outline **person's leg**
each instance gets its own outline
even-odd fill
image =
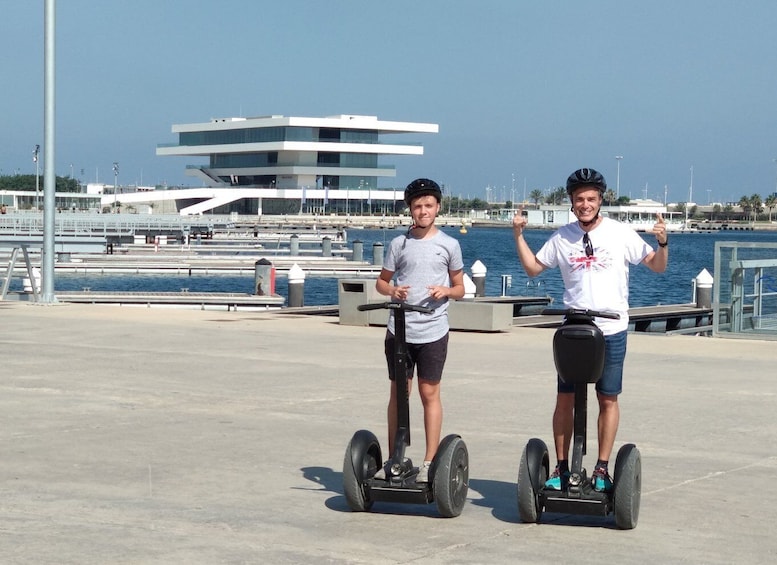
[[[434,342],[411,347],[413,359],[417,368],[419,392],[424,410],[424,425],[426,437],[426,444],[424,462],[431,462],[437,451],[441,435],[443,412],[440,388],[442,374],[447,356],[448,340],[447,334],[442,338]]]
[[[609,462],[610,456],[612,452],[619,424],[619,411],[618,396],[610,396],[597,392],[597,396],[599,404],[598,431],[598,439],[599,447],[598,454],[599,460]]]
[[[599,448],[598,453],[599,461],[608,462],[612,452],[619,424],[619,410],[618,397],[622,390],[623,369],[626,351],[627,331],[605,337],[605,362],[602,376],[596,386],[599,409],[599,415],[597,423]]]
[[[568,460],[568,455],[573,433],[574,393],[564,392],[558,392],[557,397],[556,404],[553,416],[553,429],[554,443],[557,459],[557,461]]]
[[[426,438],[426,444],[424,461],[432,461],[436,453],[440,440],[443,416],[443,412],[440,394],[440,381],[434,382],[419,378],[419,389],[424,411],[424,426]]]

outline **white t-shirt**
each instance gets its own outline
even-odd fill
[[[614,312],[621,315],[619,320],[600,318],[594,320],[606,336],[628,329],[628,308],[629,264],[638,264],[653,250],[632,228],[608,218],[603,218],[600,224],[588,234],[594,253],[590,258],[586,256],[583,241],[584,232],[577,221],[566,225],[553,234],[536,255],[538,261],[549,268],[559,267],[565,287],[563,298],[564,307]]]

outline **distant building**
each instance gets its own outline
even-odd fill
[[[178,143],[158,145],[156,153],[161,156],[208,157],[206,165],[188,165],[185,173],[198,179],[214,196],[205,200],[197,198],[181,202],[181,208],[189,208],[189,213],[218,212],[263,213],[291,212],[291,206],[316,207],[315,211],[356,211],[376,201],[391,202],[392,208],[402,195],[395,190],[378,188],[378,178],[395,178],[395,166],[379,164],[379,157],[389,155],[423,155],[423,147],[419,142],[383,143],[382,136],[389,134],[438,133],[438,124],[383,121],[374,116],[342,115],[320,118],[276,116],[214,119],[209,122],[173,125],[172,131],[179,136]]]

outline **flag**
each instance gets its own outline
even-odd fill
[[[325,187],[324,202],[325,207],[328,203],[328,199],[329,185],[328,183]]]
[[[33,162],[38,162],[38,156],[40,148],[40,146],[38,145],[36,145],[34,150],[33,153]]]
[[[301,203],[304,204],[306,201],[306,186],[303,186],[302,189]]]

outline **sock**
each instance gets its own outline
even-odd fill
[[[603,468],[606,472],[608,469],[608,461],[603,460],[599,459],[596,464],[596,468]]]
[[[569,472],[569,464],[568,460],[559,460],[557,466],[558,464],[559,472],[562,473]]]

